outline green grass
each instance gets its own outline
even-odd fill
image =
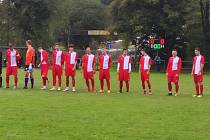
[[[67,140],[69,139],[74,140],[85,139],[96,140],[116,140],[121,139],[128,140],[132,139],[149,140],[209,140],[210,136],[210,98],[209,94],[210,90],[208,83],[210,83],[210,76],[205,76],[205,96],[201,99],[191,97],[194,92],[194,88],[191,76],[187,74],[181,75],[180,84],[181,96],[177,97],[170,97],[166,96],[167,90],[166,75],[153,73],[151,76],[154,96],[150,97],[145,97],[141,96],[140,83],[138,73],[133,73],[131,79],[131,95],[122,94],[122,96],[114,94],[118,91],[117,73],[112,71],[112,88],[113,94],[103,96],[99,94],[89,94],[85,93],[84,81],[79,70],[77,73],[77,89],[79,93],[74,94],[65,94],[62,92],[57,92],[43,91],[39,90],[41,84],[39,71],[35,71],[36,83],[35,89],[23,90],[23,70],[19,70],[19,89],[15,90],[11,89],[0,89],[0,139],[19,140]],[[98,79],[98,72],[96,78],[97,84],[99,88]]]

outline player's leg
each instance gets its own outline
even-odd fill
[[[148,87],[149,91],[149,95],[152,95],[152,92],[150,79],[148,79],[146,80]]]
[[[123,83],[123,81],[119,81],[120,93],[122,93]]]
[[[100,68],[99,74],[100,88],[100,93],[103,93],[104,91],[104,71],[101,69]]]
[[[167,77],[168,81],[168,96],[172,96],[173,95],[172,92],[172,86],[173,76],[172,75],[168,75]]]
[[[53,83],[53,87],[50,89],[51,91],[56,90],[56,74],[57,76],[55,67],[53,67],[52,70]]]
[[[105,74],[105,78],[106,80],[108,93],[112,92],[110,90],[110,70],[108,69]]]
[[[33,69],[30,73],[31,85],[32,90],[34,87],[34,82]]]
[[[11,67],[7,67],[6,70],[6,88],[9,88],[9,84],[11,71]]]
[[[90,91],[89,79],[87,78],[85,78],[86,86],[88,90],[89,93]]]
[[[104,91],[104,79],[100,79],[100,93],[103,93]]]
[[[125,72],[124,70],[124,80],[126,84],[126,92],[129,92],[129,87],[130,75],[127,69]]]
[[[142,79],[141,81],[143,93],[143,95],[146,95],[146,90],[145,81]]]
[[[119,87],[120,91],[118,92],[122,93],[123,86],[123,82],[124,76],[122,71],[119,71],[118,76],[119,83]]]
[[[61,89],[62,79],[62,75],[58,75],[58,86],[59,86],[57,90],[60,91]]]
[[[90,78],[92,87],[92,92],[95,92],[95,81],[93,76]]]
[[[126,83],[126,92],[129,92],[129,81],[125,81]]]
[[[29,72],[27,70],[25,73],[25,84],[24,88],[27,89],[28,85],[28,79],[29,81],[28,75],[29,77]]]
[[[194,75],[194,80],[195,88],[196,92],[194,96],[193,94],[193,97],[197,97],[199,94],[199,85],[198,76],[196,75]]]
[[[72,76],[72,91],[75,92],[76,90],[75,86],[76,84],[75,76],[76,75]]]
[[[112,92],[110,90],[110,78],[106,78],[106,80],[108,92],[108,93]]]
[[[66,73],[66,88],[62,91],[66,92],[64,91],[69,91],[69,77]]]
[[[17,88],[18,78],[18,68],[16,67],[13,68],[13,73],[12,73],[14,76],[14,88],[16,89]]]
[[[199,84],[199,93],[198,97],[202,97],[203,95],[203,82],[201,81],[197,84]]]

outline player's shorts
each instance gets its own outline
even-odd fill
[[[175,83],[179,82],[179,74],[178,77],[176,73],[171,73],[173,74],[168,74],[167,78],[169,83]]]
[[[130,81],[130,75],[129,70],[120,70],[118,76],[118,80],[121,81]]]
[[[55,76],[62,76],[62,66],[56,65],[54,65],[52,69],[52,75]]]
[[[145,81],[149,80],[150,76],[150,74],[148,74],[148,70],[141,70],[141,80],[144,81]]]
[[[194,74],[194,82],[203,82],[203,74],[200,75]]]
[[[94,72],[92,71],[93,72],[88,72],[84,70],[83,73],[83,77],[86,79],[93,79],[94,77]]]
[[[99,74],[99,80],[104,80],[105,79],[110,80],[110,70],[108,69],[100,69]]]
[[[76,73],[76,71],[75,67],[70,65],[66,65],[65,70],[65,76],[75,77]]]
[[[47,77],[48,76],[48,72],[49,68],[48,64],[42,64],[41,67],[41,76],[43,77]]]
[[[25,65],[25,71],[29,71],[29,66],[30,65]],[[34,68],[34,65],[32,65],[32,70],[30,70],[32,72]]]
[[[17,76],[18,72],[18,67],[16,66],[7,66],[6,71],[6,76],[11,76],[9,75]]]

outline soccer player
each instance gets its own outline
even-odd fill
[[[48,58],[48,54],[46,50],[44,50],[41,46],[40,48],[39,46],[38,51],[40,53],[41,59],[40,57],[40,62],[39,66],[41,69],[41,74],[43,87],[40,89],[45,90],[47,89],[46,84],[47,86],[48,77],[49,63]]]
[[[69,79],[71,76],[72,80],[72,92],[75,92],[76,91],[75,86],[75,80],[76,72],[76,68],[78,57],[77,53],[74,50],[74,44],[70,44],[69,46],[69,50],[66,52],[65,59],[65,70],[66,82],[66,86],[65,90],[63,90],[64,92],[69,90]]]
[[[54,49],[54,51],[52,53],[52,68],[53,84],[53,88],[50,89],[51,91],[56,90],[56,81],[56,77],[58,77],[58,88],[57,90],[60,91],[61,90],[62,78],[62,66],[64,63],[65,56],[63,52],[60,49],[60,47],[58,43],[56,43]]]
[[[106,80],[107,85],[108,93],[110,93],[110,69],[112,62],[112,58],[111,56],[107,54],[107,50],[108,49],[104,48],[102,49],[102,53],[99,58],[99,63],[100,67],[99,76],[100,84],[101,90],[100,88],[100,93],[103,93],[104,91],[104,80]]]
[[[96,91],[95,90],[95,86],[94,79],[95,70],[96,60],[95,55],[92,54],[91,51],[90,47],[87,47],[86,49],[86,53],[82,58],[82,65],[83,75],[86,82],[86,85],[88,89],[88,93],[89,92],[91,91],[90,89],[89,80],[90,80],[92,85],[92,92]]]
[[[2,86],[2,51],[0,51],[0,89]]]
[[[168,86],[169,94],[167,95],[171,96],[173,95],[172,92],[172,83],[176,84],[175,85],[175,92],[174,96],[178,96],[179,88],[179,77],[181,70],[182,66],[182,62],[181,58],[176,55],[178,54],[176,49],[175,49],[173,50],[172,51],[172,57],[170,57],[168,62],[167,69],[167,73],[166,73],[168,81]]]
[[[17,87],[18,77],[18,68],[17,63],[20,59],[20,53],[15,49],[14,48],[12,44],[10,42],[9,47],[9,49],[7,49],[6,54],[6,65],[7,63],[6,72],[6,88],[9,88],[9,85],[10,75],[13,75],[14,77],[14,89],[18,88]]]
[[[142,55],[140,59],[139,66],[139,71],[141,78],[143,91],[143,95],[146,95],[146,87],[145,83],[147,83],[149,91],[149,95],[152,95],[151,85],[150,78],[150,69],[152,64],[152,60],[150,56],[147,53],[145,49],[142,49],[141,52]]]
[[[126,88],[128,93],[129,91],[129,83],[130,79],[131,67],[132,60],[130,56],[126,53],[128,53],[127,50],[128,49],[123,49],[123,54],[119,56],[118,61],[117,71],[118,73],[118,77],[120,89],[120,93],[122,93],[123,83],[124,80],[126,83]]]
[[[203,76],[204,72],[203,71],[205,60],[204,56],[201,55],[200,48],[195,48],[195,56],[193,62],[192,73],[191,73],[194,78],[194,81],[196,90],[196,94],[192,96],[195,97],[199,97],[199,98],[203,97]]]
[[[31,82],[31,88],[35,87],[34,86],[34,80],[33,73],[33,69],[35,65],[35,51],[33,47],[32,46],[32,42],[31,40],[27,40],[26,43],[27,50],[26,54],[25,67],[25,84],[24,89],[27,89],[28,87],[28,82],[30,78]]]

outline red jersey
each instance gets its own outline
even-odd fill
[[[43,65],[49,64],[48,58],[48,54],[47,51],[43,50],[41,53],[41,57],[40,64]]]
[[[73,66],[74,68],[77,63],[78,57],[78,56],[76,52],[66,52],[65,59],[65,65],[73,68]]]
[[[91,54],[85,54],[82,59],[82,62],[83,70],[88,72],[92,72],[95,68],[94,67],[96,63],[96,60],[95,55]]]
[[[17,62],[19,61],[21,57],[20,58],[20,54],[16,49],[10,50],[12,49],[8,49],[6,52],[6,55],[7,67],[16,67],[17,66]]]
[[[112,60],[111,56],[107,55],[100,55],[99,60],[100,70],[105,70],[110,69],[111,63],[112,65]]]
[[[201,75],[199,74],[203,75],[203,69],[201,69],[201,65],[205,63],[205,59],[204,56],[200,55],[199,56],[195,56],[193,61],[194,69],[192,70],[193,74],[197,75]],[[199,73],[200,72],[202,73]]]
[[[57,66],[55,65],[59,66],[62,66],[63,62],[64,64],[65,57],[64,53],[60,50],[54,50],[52,54],[52,62],[53,66]]]
[[[132,61],[131,57],[127,55],[128,56],[121,55],[120,57],[119,55],[118,62],[118,70],[129,70],[130,73],[131,71],[131,65]]]
[[[172,74],[180,74],[182,66],[182,62],[181,58],[177,56],[178,57],[170,57],[168,63],[167,68],[167,72],[169,75]]]
[[[150,56],[146,55],[147,56],[142,56],[140,59],[139,65],[140,63],[140,69],[141,71],[145,70],[149,70],[151,65],[152,65],[152,60]]]

